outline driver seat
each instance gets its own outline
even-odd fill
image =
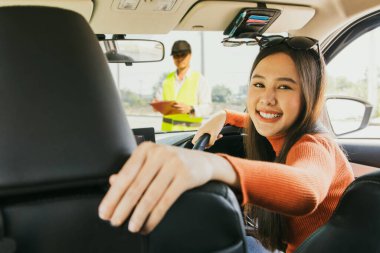
[[[368,252],[380,252],[380,171],[379,171],[359,177],[348,186],[330,220],[323,226],[318,229],[299,246],[295,253],[317,253],[321,252],[328,253],[343,252],[347,253]]]
[[[2,96],[0,104],[0,253],[41,253],[126,252],[136,253],[171,252],[222,252],[245,253],[244,229],[240,209],[229,187],[219,183],[212,183],[185,193],[169,211],[164,219],[149,236],[129,233],[126,225],[116,228],[98,218],[98,206],[108,187],[108,177],[119,170],[136,146],[135,139],[128,125],[112,76],[98,42],[85,19],[76,13],[61,9],[29,6],[0,8],[0,33],[2,37],[0,45],[0,89]]]

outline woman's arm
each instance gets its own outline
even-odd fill
[[[225,124],[230,124],[230,125],[242,128],[246,128],[248,126],[250,119],[250,118],[248,114],[244,112],[240,112],[229,110],[225,110],[226,114],[226,117]]]
[[[129,216],[130,219],[128,227],[131,232],[139,232],[148,233],[154,229],[164,216],[170,207],[179,197],[185,191],[202,185],[211,180],[218,180],[226,183],[232,186],[239,187],[237,174],[228,161],[219,156],[209,153],[150,143],[146,142],[139,145],[132,155],[117,175],[113,175],[110,179],[111,187],[102,201],[99,207],[99,218],[110,221],[113,226],[120,226]]]
[[[315,210],[318,206],[326,197],[337,169],[335,162],[335,152],[333,147],[322,144],[320,140],[309,135],[303,137],[293,146],[288,155],[286,164],[248,160],[221,154],[220,155],[229,161],[239,176],[243,197],[243,204],[249,202],[286,215],[305,215]]]
[[[249,117],[248,114],[229,110],[221,110],[210,117],[208,121],[206,122],[200,127],[192,140],[192,143],[195,144],[196,142],[202,135],[206,133],[210,134],[210,139],[208,147],[214,145],[215,141],[221,138],[222,136],[220,133],[223,127],[228,124],[238,127],[246,127],[249,121]]]

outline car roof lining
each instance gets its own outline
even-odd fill
[[[49,6],[67,9],[79,12],[89,23],[95,34],[165,34],[175,30],[180,31],[223,31],[241,8],[256,6],[256,2],[245,0],[201,0],[178,0],[171,11],[155,11],[158,0],[141,0],[136,10],[119,10],[117,6],[121,0],[0,0],[0,6],[29,5]],[[349,22],[380,8],[380,0],[363,0],[359,1],[345,0],[311,0],[307,1],[301,0],[273,0],[269,2],[260,0],[261,3],[266,3],[268,7],[276,7],[284,11],[267,31],[269,33],[286,32],[292,35],[301,35],[313,37],[322,41],[335,31],[343,27]]]
[[[230,23],[241,9],[249,7],[253,8],[257,7],[257,3],[236,2],[216,1],[205,1],[198,3],[189,11],[176,28],[176,30],[195,31],[193,30],[223,31]],[[282,12],[280,15],[268,29],[266,32],[271,33],[278,33],[286,31],[290,29],[301,29],[314,15],[316,11],[312,8],[304,6],[272,4],[267,4],[267,8],[278,9]],[[209,13],[216,13],[214,18],[210,18]]]
[[[117,33],[136,34],[140,33],[149,34],[160,34],[167,33],[173,30],[186,31],[223,31],[242,8],[251,7],[256,7],[257,3],[242,1],[214,1],[178,0],[172,11],[164,12],[153,11],[155,5],[144,2],[140,3],[136,10],[119,10],[117,7],[119,0],[97,0],[94,14],[91,20],[91,25],[96,33]],[[280,9],[282,13],[278,19],[269,27],[268,32],[276,33],[287,31],[290,29],[300,29],[314,16],[315,10],[310,7],[302,5],[293,5],[277,3],[275,4],[267,4],[268,8]],[[107,16],[107,22],[104,22],[103,16]],[[138,22],[139,26],[134,25]]]
[[[102,34],[164,34],[174,30],[177,25],[190,8],[198,1],[196,0],[177,0],[176,3],[171,11],[155,11],[156,2],[146,1],[141,0],[136,10],[122,10],[118,9],[118,4],[121,0],[95,0],[95,6],[93,18],[91,20],[90,24],[96,34]],[[107,22],[104,21],[106,17]]]
[[[18,6],[36,6],[51,7],[55,7],[70,10],[76,12],[80,14],[89,22],[93,13],[94,4],[92,0],[1,0],[0,5],[1,7]]]

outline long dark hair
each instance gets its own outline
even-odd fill
[[[285,53],[293,60],[300,78],[301,86],[302,108],[298,117],[295,122],[287,131],[282,149],[277,157],[269,141],[258,133],[252,121],[251,120],[249,126],[246,130],[247,138],[245,138],[245,146],[248,159],[266,161],[285,164],[287,155],[292,146],[305,134],[310,133],[317,133],[322,131],[317,122],[322,110],[324,101],[325,81],[325,67],[323,58],[314,51],[310,50],[295,50],[290,48],[284,43],[275,46],[262,49],[259,53],[253,64],[251,71],[251,76],[258,63],[266,57],[276,53]],[[274,249],[285,250],[288,237],[288,226],[286,216],[255,205],[247,204],[244,209],[246,216],[246,220],[252,227],[250,234],[256,238],[268,249],[273,251]]]

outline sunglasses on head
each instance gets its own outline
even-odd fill
[[[278,45],[284,43],[285,43],[291,48],[297,50],[308,50],[312,49],[316,47],[317,49],[316,51],[319,56],[320,52],[319,45],[318,41],[312,38],[308,37],[301,36],[289,37],[284,37],[280,35],[275,35],[271,36],[264,36],[259,40],[258,41],[258,45],[260,46],[260,50],[266,48]]]
[[[301,36],[291,37],[286,37],[279,35],[274,35],[270,36],[262,36],[253,38],[253,40],[243,41],[231,40],[231,38],[227,38],[222,41],[222,44],[227,47],[236,47],[245,44],[248,46],[258,45],[260,46],[260,50],[266,48],[274,46],[285,43],[291,48],[297,50],[306,50],[313,49],[316,45],[317,49],[316,51],[319,56],[320,50],[318,41],[312,38],[308,37]]]

